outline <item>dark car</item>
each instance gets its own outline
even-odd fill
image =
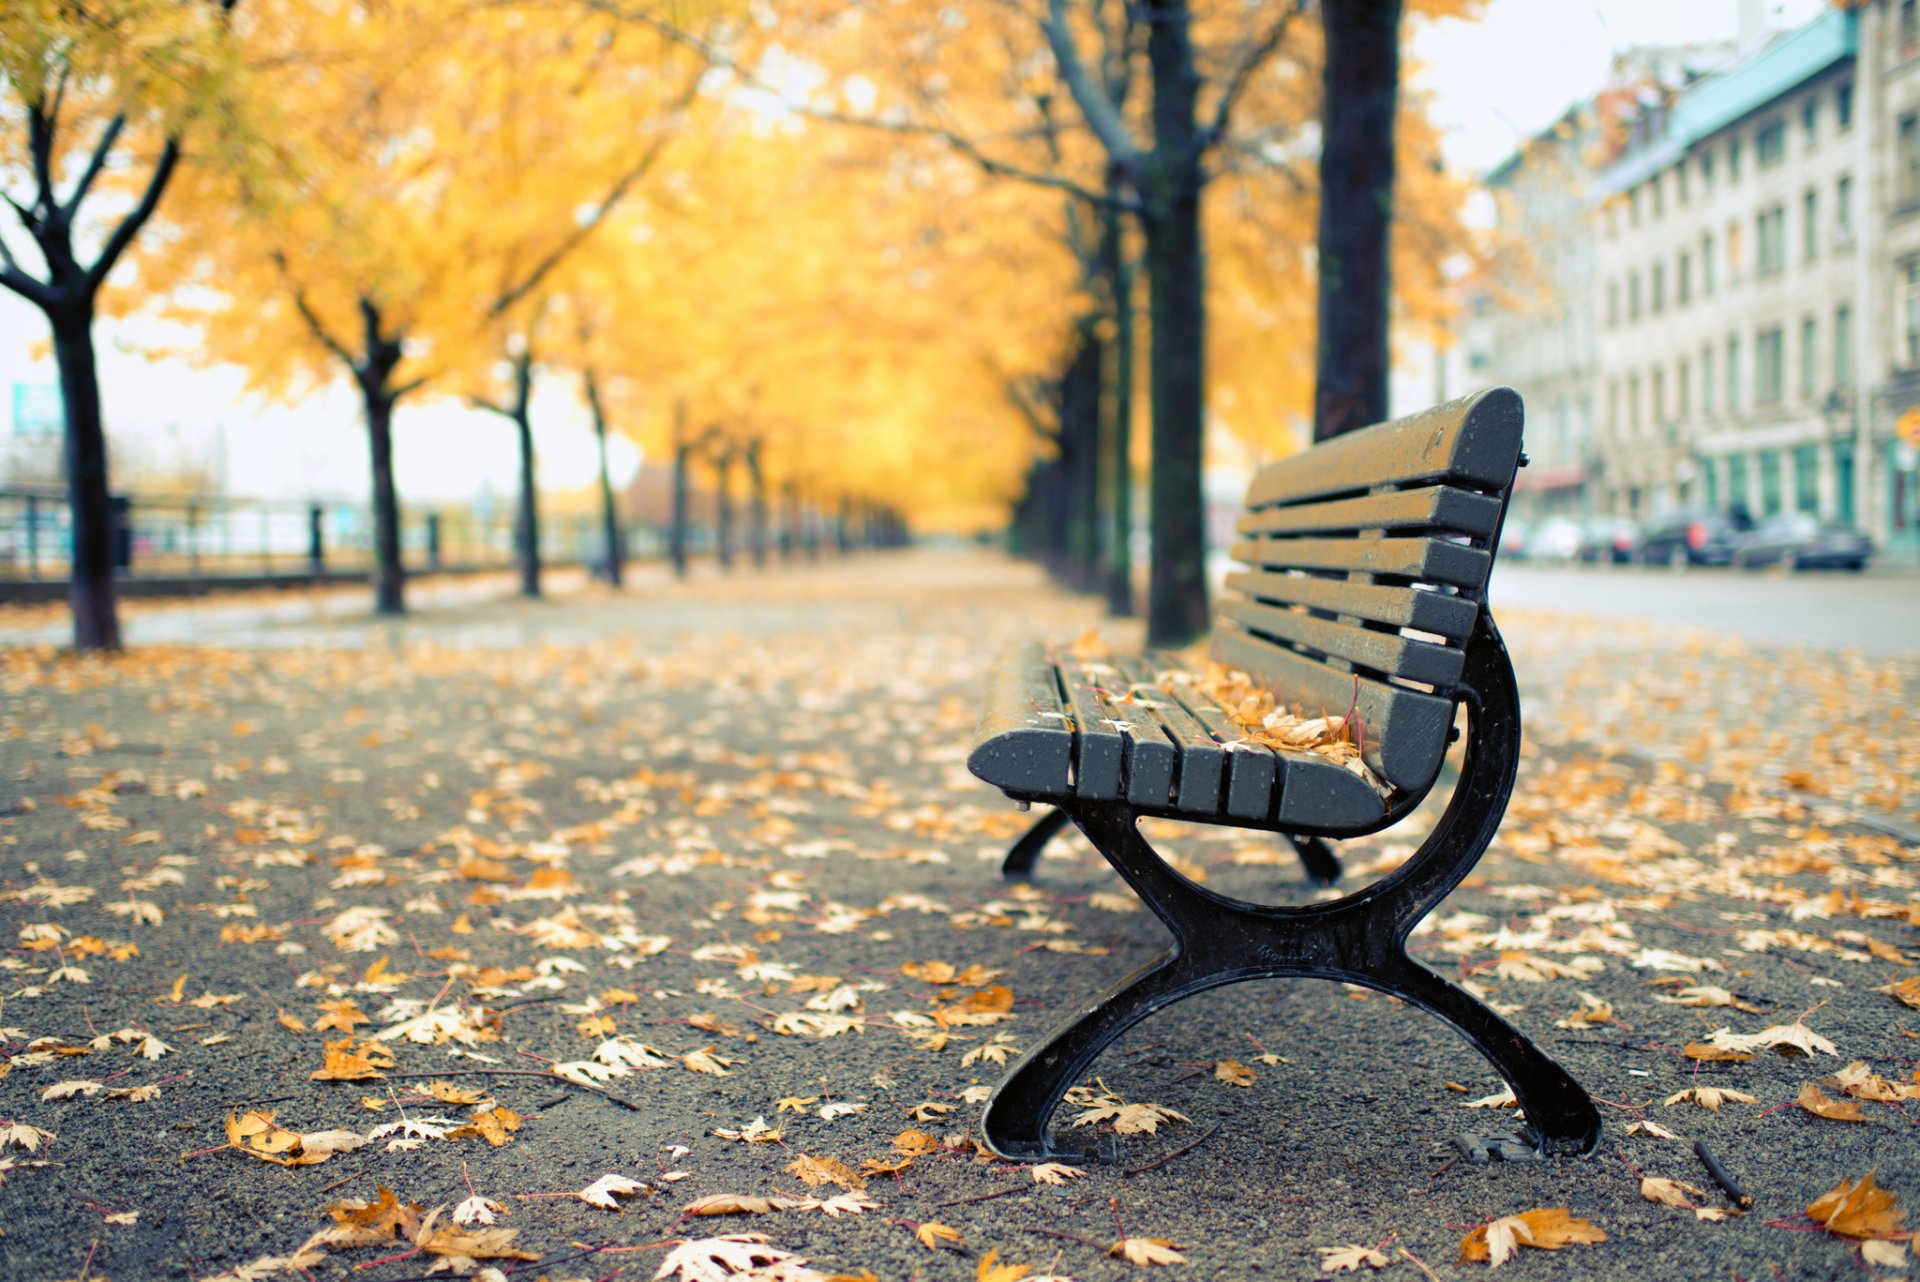
[[[1834,569],[1863,570],[1872,552],[1871,542],[1856,529],[1841,523],[1823,522],[1805,513],[1778,515],[1763,522],[1740,542],[1734,553],[1733,563],[1745,568],[1781,564],[1790,569]]]
[[[1734,551],[1754,526],[1744,509],[1735,508],[1724,512],[1680,511],[1657,518],[1644,527],[1637,558],[1647,565],[1726,565],[1731,563]]]
[[[1603,562],[1626,564],[1633,560],[1640,538],[1639,528],[1632,521],[1621,518],[1602,517],[1590,520],[1583,527],[1580,540],[1574,555],[1577,560],[1588,563]]]

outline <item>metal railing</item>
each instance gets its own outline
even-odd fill
[[[123,581],[196,583],[211,586],[234,581],[291,583],[364,576],[373,568],[373,523],[368,506],[349,502],[135,494],[116,496],[115,565]],[[509,568],[515,560],[514,518],[510,507],[490,513],[453,505],[402,508],[402,561],[410,573],[458,573]],[[64,582],[69,574],[72,531],[65,490],[57,487],[0,487],[0,593],[10,585]],[[547,564],[597,564],[605,557],[602,530],[597,517],[551,514],[542,520],[541,551]],[[635,525],[623,530],[629,558],[663,556],[664,535],[657,529]]]

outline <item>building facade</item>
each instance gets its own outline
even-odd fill
[[[1627,151],[1601,174],[1595,267],[1601,299],[1595,501],[1600,511],[1647,520],[1675,510],[1744,508],[1754,518],[1795,511],[1858,525],[1896,554],[1915,548],[1911,450],[1896,441],[1898,416],[1920,397],[1920,210],[1920,28],[1914,0],[1829,11],[1643,113]],[[1902,291],[1909,273],[1916,284],[1910,309]]]
[[[1529,403],[1530,498],[1522,517],[1560,512],[1654,519],[1673,511],[1743,507],[1754,518],[1795,510],[1858,525],[1895,558],[1920,557],[1920,470],[1912,440],[1920,442],[1920,0],[1867,0],[1780,35],[1743,41],[1738,57],[1721,50],[1671,51],[1620,76],[1487,178],[1500,204],[1502,228],[1529,246],[1534,294],[1509,283],[1469,294],[1462,332],[1474,381],[1515,385]],[[1699,75],[1706,58],[1721,68]]]

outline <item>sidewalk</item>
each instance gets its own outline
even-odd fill
[[[1049,849],[1033,887],[1001,884],[993,863],[1024,820],[962,762],[988,663],[1003,641],[1099,626],[1096,604],[1054,592],[1032,569],[974,553],[904,553],[615,593],[585,586],[550,602],[446,601],[396,624],[352,614],[168,623],[177,638],[108,662],[0,649],[0,937],[8,944],[0,986],[0,1137],[14,1137],[0,1198],[6,1278],[210,1278],[292,1252],[341,1217],[383,1242],[298,1260],[317,1278],[416,1279],[463,1248],[512,1277],[652,1279],[680,1240],[757,1233],[825,1275],[975,1280],[984,1257],[1086,1282],[1143,1272],[1105,1251],[1122,1238],[1172,1242],[1189,1278],[1319,1277],[1323,1248],[1382,1244],[1394,1276],[1470,1277],[1460,1239],[1490,1218],[1562,1206],[1602,1227],[1606,1242],[1522,1253],[1502,1268],[1512,1278],[1891,1276],[1799,1215],[1817,1195],[1868,1172],[1905,1200],[1920,1199],[1920,1151],[1902,1103],[1864,1103],[1864,1123],[1823,1120],[1795,1105],[1802,1087],[1860,1059],[1893,1084],[1913,1079],[1920,1014],[1877,988],[1916,972],[1920,850],[1857,820],[1868,811],[1918,823],[1920,663],[1527,611],[1497,611],[1522,675],[1530,749],[1501,841],[1415,942],[1428,965],[1475,984],[1606,1102],[1607,1136],[1591,1161],[1477,1167],[1456,1159],[1455,1134],[1501,1130],[1491,1070],[1440,1024],[1390,1000],[1324,982],[1244,985],[1185,1002],[1140,1026],[1099,1063],[1094,1089],[1179,1115],[1118,1139],[1119,1163],[1051,1175],[977,1159],[967,1134],[999,1062],[1162,947],[1162,931],[1078,838]],[[1212,888],[1272,902],[1305,900],[1293,858],[1262,833],[1163,826],[1169,843]],[[1725,1206],[1690,1147],[1702,1138],[1758,1201],[1751,1215],[1716,1224],[1641,1197],[1639,1173],[1692,1183]],[[1745,1035],[1799,1020],[1815,1053],[1696,1061],[1681,1052],[1724,1026]],[[421,1254],[392,1238],[409,1202],[452,1208],[476,1196],[501,1208]],[[1342,848],[1361,881],[1404,858],[1419,834],[1404,828]],[[342,1150],[290,1168],[226,1147],[230,1116],[271,1156]],[[681,1208],[718,1194],[743,1198],[750,1213],[687,1219]],[[645,1187],[589,1203],[576,1196],[610,1174]],[[1705,1086],[1746,1093],[1711,1109],[1669,1097]],[[557,1060],[584,1083],[578,1090],[544,1074]]]

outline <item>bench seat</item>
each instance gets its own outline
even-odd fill
[[[973,774],[1023,800],[1053,803],[1071,797],[1100,801],[1122,800],[1144,814],[1322,835],[1350,835],[1374,830],[1387,816],[1387,800],[1368,778],[1315,752],[1235,745],[1245,737],[1226,709],[1196,688],[1164,689],[1159,677],[1184,665],[1156,653],[1087,659],[1051,652],[1036,643],[1019,646],[1003,658],[990,687],[987,710],[968,763]]]

